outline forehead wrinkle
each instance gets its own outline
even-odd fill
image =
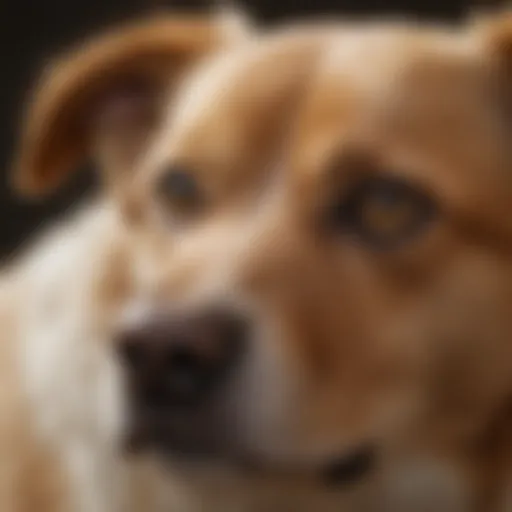
[[[233,142],[245,138],[245,127],[251,132],[251,116],[257,114],[255,104],[269,105],[274,97],[281,97],[283,87],[288,87],[294,73],[298,74],[319,50],[333,35],[319,31],[293,28],[258,38],[254,37],[236,49],[228,49],[208,60],[182,84],[181,92],[169,107],[164,125],[153,153],[152,161],[164,161],[174,157],[190,158],[195,161],[198,143],[207,145],[199,151],[208,162],[208,151],[213,150],[212,162],[221,148],[229,150]],[[274,69],[280,69],[283,65],[282,73],[274,73]]]
[[[178,97],[177,101],[172,104],[167,118],[168,120],[167,130],[173,130],[172,146],[180,146],[180,139],[202,122],[202,118],[208,118],[218,104],[222,101],[239,78],[247,58],[247,52],[245,48],[237,51],[228,51],[223,55],[216,58],[205,67],[192,76],[184,85],[182,94]]]
[[[423,59],[434,59],[439,58],[452,60],[474,58],[478,47],[474,39],[465,32],[454,32],[453,29],[445,30],[437,26],[430,28],[426,27],[416,30],[408,24],[404,25],[399,23],[377,24],[369,23],[347,29],[339,34],[326,59],[325,71],[340,80],[350,81],[357,90],[369,97],[377,95],[382,91],[392,90],[396,79],[410,63]]]
[[[383,28],[370,25],[342,31],[334,38],[319,67],[318,78],[314,81],[310,96],[305,102],[303,111],[300,116],[294,145],[297,150],[292,158],[292,168],[301,168],[301,173],[318,173],[322,164],[347,141],[357,137],[357,133],[366,131],[366,118],[374,116],[386,90],[392,92],[397,73],[404,59],[404,31],[395,32],[388,27]]]
[[[210,118],[229,88],[229,84],[233,82],[244,61],[245,48],[236,51],[226,50],[221,54],[213,57],[206,61],[183,82],[175,98],[169,102],[163,125],[150,153],[149,168],[153,168],[169,160],[181,148],[183,141],[196,126],[200,125]]]
[[[474,64],[478,46],[470,36],[444,31],[436,27],[431,30],[417,32],[406,26],[394,25],[375,26],[371,24],[346,30],[339,34],[324,59],[321,68],[321,76],[312,95],[313,99],[306,104],[306,114],[301,117],[300,133],[296,161],[303,172],[319,172],[319,164],[327,158],[329,154],[351,140],[374,141],[379,142],[381,135],[377,132],[396,105],[400,114],[402,102],[397,90],[417,98],[419,93],[410,87],[403,91],[403,80],[411,68],[422,68],[422,61],[436,63],[453,64],[454,69],[464,67],[470,62]],[[429,94],[427,89],[426,94],[429,99],[435,98],[435,94]],[[420,88],[425,95],[425,85]],[[440,79],[445,76],[441,69]]]

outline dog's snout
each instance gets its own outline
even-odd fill
[[[247,335],[247,325],[245,320],[237,314],[225,312],[208,312],[197,315],[164,316],[160,315],[148,319],[123,331],[119,336],[117,342],[119,354],[127,369],[132,392],[139,405],[151,409],[162,409],[196,404],[206,397],[217,388],[234,365],[245,343]]]

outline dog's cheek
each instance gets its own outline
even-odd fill
[[[226,402],[226,410],[229,411],[227,421],[235,426],[235,433],[242,450],[265,460],[282,459],[294,452],[294,434],[296,415],[299,409],[300,378],[293,362],[293,356],[282,342],[283,332],[277,324],[260,318],[249,342],[243,359],[233,376],[233,385],[229,386]]]

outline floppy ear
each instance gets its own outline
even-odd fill
[[[13,176],[15,186],[24,194],[36,196],[52,190],[71,172],[90,158],[97,162],[108,180],[118,179],[120,173],[129,171],[144,148],[146,141],[158,122],[162,100],[184,72],[200,58],[232,40],[232,35],[241,36],[241,24],[232,23],[234,18],[220,14],[206,18],[197,16],[160,16],[122,27],[90,41],[54,63],[44,74],[26,111]]]
[[[512,57],[512,11],[506,11],[497,15],[487,16],[482,16],[476,20],[476,27],[481,30],[486,48],[490,51],[498,63],[504,63]],[[507,62],[508,66],[512,63]]]
[[[480,17],[477,21],[476,26],[479,31],[480,39],[483,43],[484,58],[493,84],[493,91],[499,107],[502,119],[510,126],[512,123],[512,11],[509,10],[498,14]]]

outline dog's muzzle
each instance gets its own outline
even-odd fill
[[[128,415],[126,438],[126,447],[130,452],[149,451],[174,460],[206,462],[226,461],[255,471],[264,470],[263,466],[247,456],[236,437],[236,421],[224,399],[237,389],[236,380],[237,370],[242,369],[252,328],[246,318],[232,311],[216,309],[192,315],[154,314],[121,332],[117,338],[117,350],[124,367],[128,401]],[[373,448],[365,447],[332,459],[315,471],[325,483],[347,484],[360,480],[373,467],[374,453]]]

